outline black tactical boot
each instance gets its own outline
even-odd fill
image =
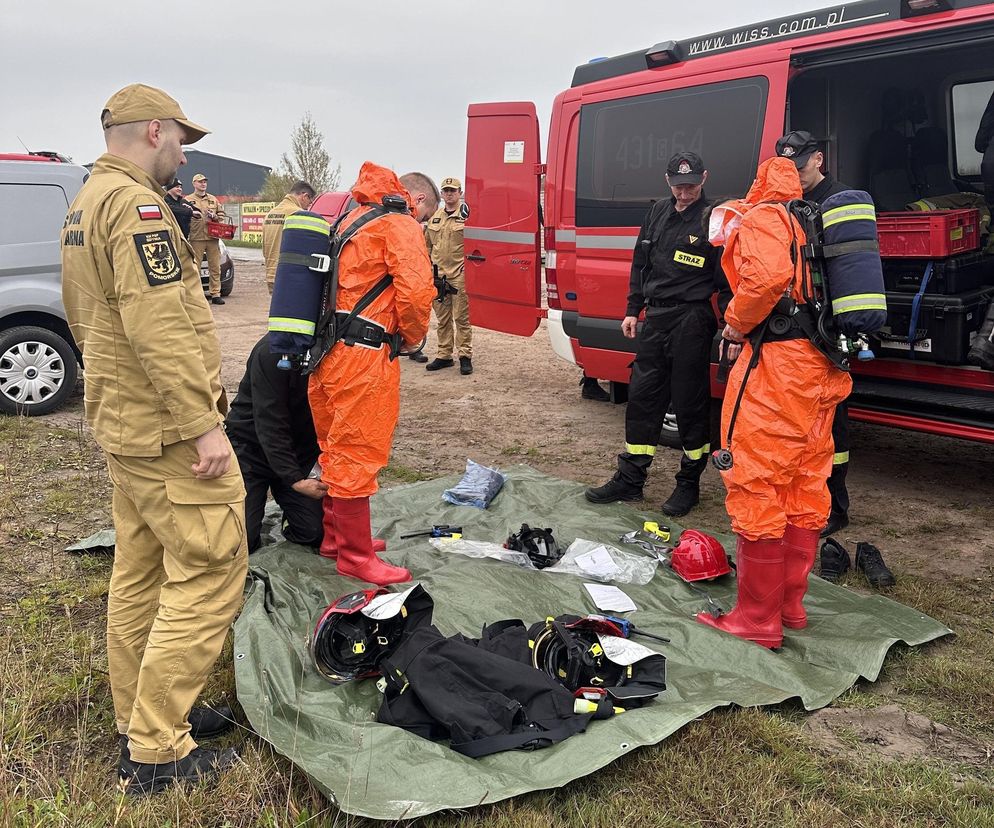
[[[896,582],[894,575],[884,562],[878,548],[868,543],[857,543],[856,547],[855,566],[864,573],[872,587],[877,588],[894,586]]]
[[[473,367],[471,357],[459,356],[460,370],[460,375],[469,375],[473,373]]]
[[[848,527],[849,521],[847,514],[845,513],[831,512],[826,526],[821,533],[821,537],[826,538]]]
[[[436,371],[445,368],[453,367],[454,362],[451,358],[447,359],[436,358],[425,366],[427,371]]]
[[[602,486],[589,488],[584,493],[586,499],[590,502],[600,504],[611,503],[619,501],[637,501],[643,499],[643,490],[641,486],[634,485],[623,480],[618,473],[613,478]]]
[[[177,761],[158,764],[134,762],[123,754],[119,766],[119,780],[125,787],[125,794],[136,797],[159,793],[176,782],[198,782],[212,779],[222,772],[232,767],[240,760],[235,750],[231,748],[218,751],[198,747],[185,757]]]
[[[203,706],[192,708],[187,719],[191,725],[190,734],[194,741],[199,742],[216,738],[232,730],[236,724],[233,712],[229,706]],[[118,734],[124,758],[130,758],[128,747],[128,738],[126,734]]]
[[[668,516],[677,517],[685,515],[691,511],[699,502],[700,496],[700,488],[699,481],[708,463],[708,456],[693,461],[684,454],[681,458],[681,466],[676,475],[676,487],[670,496],[661,506],[661,511]]]
[[[429,358],[422,352],[418,351],[420,352],[409,354],[409,359],[415,362],[423,364],[428,362]]]
[[[601,387],[596,378],[592,377],[583,376],[579,383],[582,389],[581,394],[581,398],[598,401],[610,402],[610,394]]]
[[[848,550],[834,539],[830,538],[823,543],[821,550],[821,577],[830,582],[837,582],[852,566]]]

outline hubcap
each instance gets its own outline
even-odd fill
[[[25,341],[13,345],[0,355],[0,394],[19,405],[27,406],[36,405],[45,401],[54,395],[61,387],[65,380],[66,369],[62,358],[52,346],[38,341]]]

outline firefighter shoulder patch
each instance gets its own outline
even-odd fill
[[[133,237],[144,272],[149,285],[156,286],[181,280],[182,274],[181,262],[168,230],[134,234]]]

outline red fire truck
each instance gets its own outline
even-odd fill
[[[465,230],[466,280],[474,325],[523,336],[533,335],[544,317],[555,354],[610,382],[616,399],[622,398],[635,345],[621,335],[633,245],[644,213],[655,199],[669,196],[663,176],[670,155],[688,149],[702,155],[709,169],[708,197],[733,197],[745,193],[761,160],[773,155],[776,138],[793,129],[806,129],[824,142],[827,168],[840,181],[871,192],[879,210],[898,210],[923,197],[982,191],[981,154],[973,147],[978,124],[994,90],[994,3],[975,0],[864,0],[681,41],[672,41],[576,67],[571,87],[554,98],[546,160],[543,164],[535,106],[526,102],[471,104],[468,111],[466,199],[473,209]],[[994,373],[966,364],[965,351],[994,291],[994,256],[974,248],[956,258],[932,261],[948,278],[920,285],[930,258],[886,259],[885,266],[905,268],[887,281],[892,335],[873,343],[878,359],[856,365],[850,411],[852,419],[994,443]],[[916,306],[912,331],[904,311]],[[715,398],[724,387],[712,382]],[[543,244],[545,301],[542,294]]]

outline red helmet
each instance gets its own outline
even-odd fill
[[[714,536],[691,529],[682,531],[679,542],[672,552],[670,564],[674,572],[686,582],[692,582],[716,578],[728,574],[731,570],[724,548]]]

